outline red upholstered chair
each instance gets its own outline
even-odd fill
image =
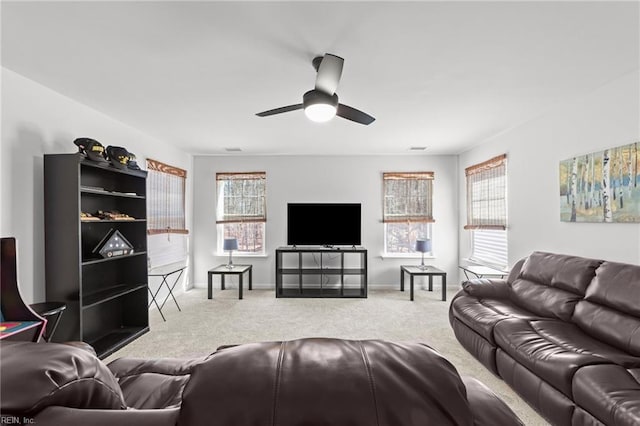
[[[46,324],[46,320],[39,316],[24,303],[18,287],[17,278],[16,255],[16,239],[12,238],[1,238],[0,253],[0,339],[15,340],[38,341],[42,335]]]

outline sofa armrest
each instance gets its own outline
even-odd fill
[[[507,426],[525,426],[522,422],[512,410],[494,393],[485,385],[476,379],[468,376],[462,376],[461,378],[467,390],[467,398],[474,417],[474,426],[492,426],[496,425]]]
[[[509,298],[509,288],[507,280],[503,279],[494,279],[480,278],[478,279],[468,280],[462,283],[463,291],[469,295],[480,298],[485,298],[504,299]]]

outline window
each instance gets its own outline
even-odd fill
[[[385,230],[385,253],[390,254],[415,253],[415,239],[431,238],[431,225],[434,221],[432,211],[432,199],[434,172],[415,172],[407,173],[395,172],[393,173],[383,173],[383,219]]]
[[[464,228],[472,231],[472,248],[470,258],[475,261],[503,268],[507,266],[508,260],[508,253],[506,229],[507,223],[507,206],[506,155],[500,155],[482,163],[471,166],[465,170],[467,186],[467,223]]]
[[[185,219],[185,191],[186,171],[148,158],[147,163],[148,174],[147,181],[148,192],[147,197],[147,228],[149,234],[172,233],[187,234]]]
[[[266,172],[250,172],[246,173],[216,173],[217,191],[217,218],[216,222],[218,230],[218,251],[223,253],[222,246],[224,238],[236,238],[238,242],[238,252],[245,253],[264,254],[265,249],[266,197],[265,193],[266,181]]]

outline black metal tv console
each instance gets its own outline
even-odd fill
[[[322,297],[367,298],[367,250],[361,247],[279,247],[276,251],[276,297]]]

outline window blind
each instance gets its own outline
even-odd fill
[[[507,225],[506,189],[506,155],[500,155],[482,163],[470,167],[465,170],[467,186],[467,223],[463,229],[496,229],[505,230]]]
[[[266,198],[265,194],[266,172],[249,172],[245,173],[216,173],[217,191],[217,224],[245,223],[246,222],[266,222]]]
[[[163,163],[155,160],[147,159],[147,167],[148,171],[147,178],[147,226],[149,234],[170,233],[187,234],[185,219],[185,192],[186,170]]]
[[[508,263],[508,255],[507,234],[505,230],[498,230],[478,229],[473,231],[472,242],[472,250],[471,259],[480,263],[492,265],[501,268],[505,268]]]
[[[383,209],[383,222],[387,223],[402,222],[408,223],[421,222],[434,222],[432,210],[432,199],[434,172],[389,172],[383,174],[383,190],[384,194]]]

